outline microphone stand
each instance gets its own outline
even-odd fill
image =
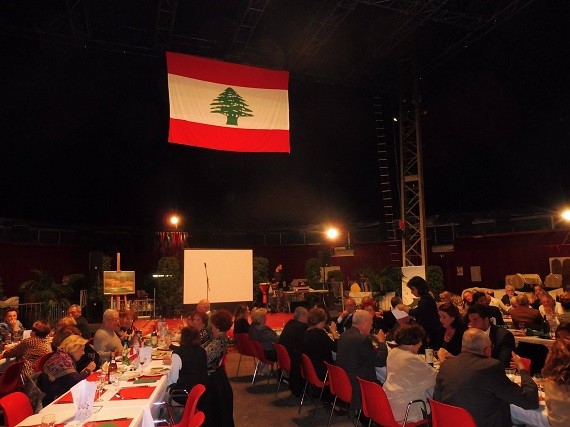
[[[207,266],[205,262],[204,264],[206,276],[207,290],[207,298],[205,299],[209,300],[209,293],[210,289],[209,280],[207,269]]]

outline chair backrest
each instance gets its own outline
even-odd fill
[[[393,415],[392,410],[387,397],[382,387],[377,383],[365,380],[359,377],[357,377],[360,387],[362,399],[362,407],[364,415],[376,423],[382,426],[388,427],[399,426]]]
[[[204,393],[206,389],[205,385],[200,384],[196,384],[191,390],[188,395],[183,413],[182,419],[173,427],[187,427],[192,418],[196,412],[197,404],[200,398]]]
[[[6,427],[14,427],[29,416],[34,414],[34,412],[29,399],[27,395],[21,392],[17,391],[0,398],[0,407],[4,414],[4,423]]]
[[[20,390],[23,386],[21,374],[24,362],[23,361],[19,361],[13,363],[7,367],[4,373],[0,378],[0,396],[4,396],[10,393]]]
[[[47,360],[55,353],[52,352],[51,352],[44,354],[36,363],[34,370],[36,372],[41,372],[43,369],[43,367]]]
[[[325,361],[326,366],[328,371],[329,384],[331,393],[336,396],[341,400],[346,403],[350,403],[352,398],[352,385],[349,378],[344,369],[338,366],[329,363]]]
[[[463,408],[458,407],[438,402],[430,398],[429,401],[432,417],[432,427],[444,427],[448,426],[455,427],[459,426],[464,427],[476,427],[477,425],[471,414]]]
[[[309,383],[316,387],[321,388],[328,384],[327,380],[328,372],[325,376],[325,380],[323,381],[320,380],[317,375],[313,364],[309,357],[303,353],[301,356],[301,364],[300,362],[301,370],[301,374],[304,379]]]
[[[261,342],[254,340],[250,340],[254,348],[257,359],[266,364],[272,365],[276,362],[275,361],[271,361],[266,358],[264,350],[262,345]]]
[[[521,361],[522,361],[524,365],[526,370],[530,373],[531,371],[531,359],[526,358],[522,357],[521,356]]]
[[[281,369],[282,369],[288,373],[290,373],[291,369],[291,360],[289,354],[287,350],[282,344],[274,343],[273,344],[274,348],[275,346],[277,356],[277,360]]]
[[[198,411],[191,418],[187,427],[199,427],[203,424],[205,420],[205,416],[204,412],[200,411]]]
[[[243,355],[257,358],[257,354],[253,346],[253,344],[249,337],[248,333],[238,333],[234,335],[239,353]]]

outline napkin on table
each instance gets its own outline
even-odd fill
[[[82,380],[70,389],[72,395],[76,413],[75,420],[83,421],[89,418],[92,414],[92,410],[97,387],[96,383],[85,380]]]

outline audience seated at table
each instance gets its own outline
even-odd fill
[[[15,307],[10,307],[5,310],[4,322],[0,322],[0,333],[2,334],[4,342],[10,341],[15,342],[20,342],[23,336],[24,328],[22,324],[18,319],[18,311]]]
[[[49,333],[50,335],[51,328],[49,324],[43,321],[36,321],[32,326],[30,337],[23,340],[14,346],[4,351],[0,357],[1,358],[15,358],[24,362],[22,371],[25,375],[30,376],[34,373],[35,366],[38,360],[46,354],[52,352],[48,337]]]
[[[553,317],[559,316],[564,312],[561,304],[554,299],[549,293],[545,292],[541,294],[540,300],[540,304],[538,308],[539,311],[542,316]]]
[[[352,325],[351,328],[342,333],[337,344],[337,353],[336,364],[345,370],[351,382],[353,390],[353,394],[351,404],[351,408],[357,410],[361,409],[361,400],[360,389],[357,377],[370,381],[377,381],[376,367],[386,367],[386,360],[388,352],[383,331],[378,332],[376,338],[379,343],[377,349],[373,344],[369,337],[369,332],[372,326],[372,317],[367,311],[361,310],[356,310],[353,315]]]
[[[77,304],[72,304],[68,309],[68,316],[73,317],[75,320],[77,328],[81,331],[81,336],[86,339],[90,339],[91,335],[88,322],[86,318],[82,315],[82,311],[81,306]]]
[[[389,351],[386,364],[387,368],[387,377],[383,387],[389,400],[396,421],[404,421],[408,402],[418,399],[425,400],[427,405],[427,398],[432,396],[436,377],[438,371],[427,363],[423,355],[417,355],[426,332],[415,320],[411,320],[397,328],[393,335],[397,346]],[[417,421],[424,418],[421,403],[415,403],[411,406],[407,421]]]
[[[267,310],[264,308],[254,308],[251,315],[252,319],[252,324],[248,332],[250,339],[260,342],[263,348],[265,356],[268,360],[275,361],[277,360],[276,352],[272,343],[278,342],[278,338],[277,333],[266,325],[266,318]]]
[[[565,427],[570,426],[570,339],[557,338],[549,350],[544,367],[542,371],[542,383],[545,395],[545,401],[548,412],[548,419],[552,427]]]
[[[351,298],[344,299],[344,311],[340,313],[337,319],[337,328],[338,332],[342,334],[345,330],[349,329],[352,325],[353,319],[353,315],[355,311],[357,306],[355,301]]]
[[[190,313],[189,317],[189,324],[198,330],[199,332],[200,341],[201,345],[205,345],[211,338],[210,333],[207,329],[208,322],[210,317],[205,313],[207,312],[195,310]]]
[[[512,285],[508,284],[506,285],[505,286],[505,294],[502,296],[501,301],[505,306],[510,307],[511,305],[511,299],[512,297],[516,297],[518,295],[515,291],[514,287]]]
[[[375,299],[370,298],[362,300],[360,308],[363,310],[367,311],[371,314],[373,321],[372,328],[370,332],[373,334],[377,333],[380,330],[384,331],[385,333],[390,332],[386,325],[382,317],[376,316],[377,309],[377,305]]]
[[[234,334],[239,333],[248,333],[250,325],[248,318],[250,314],[250,308],[245,304],[239,304],[235,310],[234,315],[234,325],[233,330]]]
[[[527,296],[523,294],[519,294],[517,297],[511,300],[512,307],[509,311],[513,324],[516,328],[523,329],[529,328],[536,330],[542,330],[544,326],[544,322],[539,310],[530,308]]]
[[[119,330],[119,311],[112,309],[107,309],[103,314],[103,322],[100,328],[95,333],[93,341],[93,348],[99,353],[102,362],[108,361],[110,358],[111,351],[119,352],[117,354],[122,354],[123,347],[118,334]]]
[[[491,323],[496,325],[501,326],[505,325],[502,315],[501,310],[497,307],[490,305],[491,297],[487,294],[483,292],[479,291],[473,294],[473,300],[475,303],[480,304],[487,306],[491,321]]]
[[[451,297],[452,303],[457,307],[459,311],[462,316],[466,315],[467,311],[467,310],[464,305],[461,296],[456,294],[452,294]]]
[[[182,328],[180,335],[180,346],[176,347],[172,354],[171,361],[171,368],[169,380],[171,390],[185,390],[189,392],[196,384],[200,384],[207,385],[208,373],[207,355],[205,350],[200,345],[200,338],[198,330],[191,326]],[[181,404],[185,404],[186,398],[178,396],[175,392],[174,399]]]
[[[135,323],[138,318],[136,311],[130,309],[126,309],[119,312],[119,330],[118,334],[124,346],[125,341],[129,345],[130,345],[134,334],[137,332],[135,327]]]
[[[91,361],[84,369],[78,372],[76,368],[76,363],[84,353],[84,350],[87,340],[78,335],[71,335],[61,342],[56,352],[44,363],[42,372],[39,376],[37,386],[46,394],[42,402],[44,406],[52,402],[54,399],[68,391],[71,387],[80,381],[88,377],[95,368],[95,362]]]
[[[537,409],[539,405],[538,388],[525,368],[519,356],[512,354],[514,364],[519,369],[521,376],[521,386],[511,381],[505,374],[505,367],[497,360],[491,358],[491,351],[492,343],[487,334],[478,328],[470,328],[463,334],[462,351],[457,357],[449,359],[443,362],[437,375],[433,399],[443,403],[464,408],[472,415],[478,426],[493,427],[503,427],[512,425],[510,408],[509,404],[514,404],[524,409]]]
[[[313,364],[317,375],[320,379],[324,381],[327,370],[325,361],[331,364],[334,363],[332,352],[337,352],[337,342],[330,337],[325,330],[326,314],[323,309],[314,307],[308,313],[308,326],[302,339],[302,352],[308,356]],[[336,336],[338,337],[338,332]]]
[[[433,343],[433,347],[437,352],[438,358],[442,361],[448,358],[456,356],[460,353],[461,349],[462,336],[466,328],[462,320],[462,318],[457,307],[451,303],[444,303],[439,306],[438,311],[441,326],[438,330],[438,333],[435,342]]]
[[[491,357],[500,361],[505,369],[510,367],[511,354],[515,349],[515,339],[512,333],[506,329],[492,324],[490,320],[490,316],[487,305],[475,304],[467,311],[468,326],[471,328],[477,328],[484,332],[489,336],[492,343],[492,350]]]
[[[223,361],[227,351],[228,339],[226,333],[233,325],[232,314],[227,310],[221,309],[215,311],[210,317],[212,329],[212,339],[206,344],[205,349],[207,356],[207,363],[208,377],[206,387],[206,395],[204,396],[206,420],[204,425],[214,427],[225,426],[230,427],[234,426],[233,413],[233,392],[230,383],[228,379]]]
[[[424,329],[426,333],[426,339],[429,338],[430,342],[433,343],[437,340],[437,331],[440,326],[438,311],[436,302],[430,293],[427,283],[422,277],[414,276],[407,282],[407,286],[415,297],[419,297],[419,299],[417,307],[409,310],[408,312],[410,316],[414,317],[417,321]]]
[[[85,345],[84,353],[76,363],[77,370],[80,371],[86,367],[92,360],[96,365],[95,369],[99,369],[101,365],[101,359],[98,353],[94,349],[92,345],[87,342]],[[81,335],[80,330],[74,326],[63,325],[56,330],[52,338],[51,345],[52,351],[56,351],[60,344],[68,337],[72,335]],[[57,322],[60,324],[61,319]],[[67,320],[70,317],[66,317]]]
[[[570,322],[570,292],[567,291],[560,295],[559,300],[560,304],[562,308],[562,314],[559,315],[559,323],[561,324]]]
[[[463,304],[466,310],[472,305],[474,304],[473,292],[470,290],[464,290],[462,294],[462,296]]]
[[[295,309],[293,314],[293,318],[286,323],[280,336],[277,342],[286,348],[291,360],[291,370],[289,380],[289,387],[294,396],[301,396],[303,383],[300,370],[300,357],[303,347],[303,338],[308,326],[308,312],[306,308],[300,306]]]

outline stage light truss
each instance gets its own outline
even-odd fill
[[[240,25],[237,28],[232,42],[226,57],[229,60],[240,60],[263,14],[270,0],[250,0],[242,18]]]

